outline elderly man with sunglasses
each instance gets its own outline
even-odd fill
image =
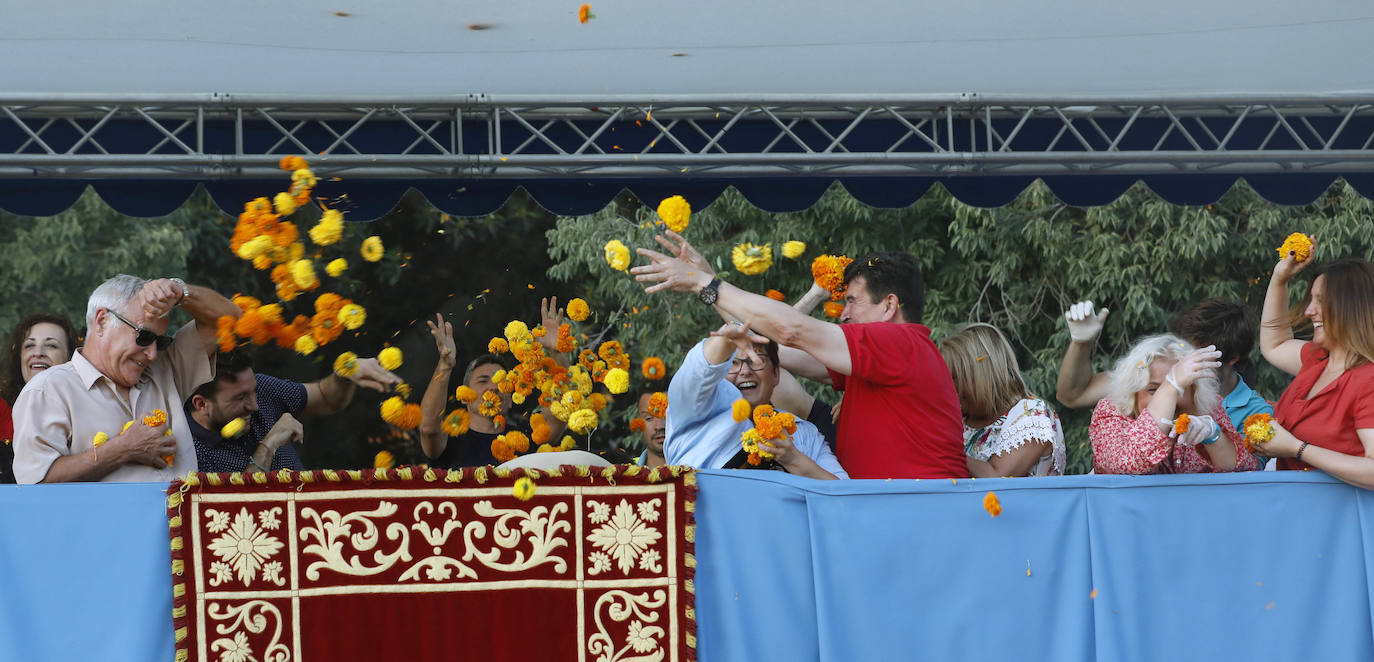
[[[20,483],[93,481],[128,482],[164,482],[197,469],[197,459],[182,402],[185,395],[213,377],[212,360],[217,350],[216,321],[223,316],[239,316],[239,308],[220,294],[206,288],[187,285],[179,279],[146,280],[119,274],[97,287],[87,302],[87,338],[70,362],[43,371],[27,384],[14,405],[15,475]],[[169,312],[180,306],[194,320],[168,336]],[[166,414],[163,423],[153,413],[159,410]]]

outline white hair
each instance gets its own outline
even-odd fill
[[[129,316],[128,306],[139,294],[148,280],[125,274],[119,274],[105,281],[94,290],[88,300],[86,315],[88,333],[92,333],[95,327],[96,315],[100,308],[113,310],[127,317]]]
[[[1180,361],[1196,348],[1174,334],[1161,334],[1141,339],[1131,348],[1127,355],[1118,361],[1111,375],[1108,396],[1109,400],[1122,414],[1133,417],[1138,415],[1135,394],[1149,386],[1151,364],[1157,360]],[[1213,370],[1210,375],[1199,378],[1194,385],[1194,402],[1202,411],[1211,412],[1220,401],[1219,392],[1219,382]]]

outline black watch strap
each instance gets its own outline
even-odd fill
[[[702,303],[709,306],[713,306],[716,302],[718,297],[718,291],[721,280],[718,278],[714,278],[711,282],[701,289],[699,293],[699,297]]]

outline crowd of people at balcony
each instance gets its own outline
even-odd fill
[[[630,270],[650,294],[696,299],[718,312],[723,322],[687,351],[665,392],[631,393],[617,405],[636,408],[644,450],[638,465],[781,470],[815,479],[1061,476],[1066,470],[1065,432],[1052,402],[1028,389],[1007,331],[988,324],[966,324],[937,340],[922,322],[926,292],[918,262],[906,252],[881,252],[858,256],[843,271],[843,309],[837,325],[808,314],[829,293],[816,287],[793,306],[717,278],[710,264],[678,234],[666,232],[659,251],[639,248],[642,263]],[[1095,474],[1142,474],[1317,469],[1356,486],[1374,488],[1374,264],[1354,257],[1314,267],[1303,303],[1289,307],[1289,283],[1314,262],[1291,252],[1275,265],[1259,319],[1243,302],[1208,298],[1178,313],[1169,328],[1137,340],[1108,373],[1093,373],[1091,355],[1109,312],[1083,300],[1064,313],[1070,337],[1053,395],[1061,407],[1093,409],[1088,431]],[[0,385],[0,482],[167,481],[191,471],[271,471],[305,469],[296,446],[305,441],[301,417],[330,415],[348,407],[358,387],[388,393],[402,380],[368,357],[345,377],[334,374],[304,384],[254,372],[251,360],[238,352],[220,352],[216,321],[240,310],[220,293],[171,278],[149,280],[120,274],[97,287],[88,300],[84,338],[66,317],[44,313],[22,319],[6,341]],[[420,406],[419,449],[431,467],[454,468],[500,463],[490,450],[512,407],[510,394],[497,392],[492,377],[511,367],[502,355],[469,351],[461,385],[475,394],[496,394],[468,400],[461,434],[443,423],[445,403],[460,356],[451,325],[440,316],[428,325],[439,357]],[[1281,394],[1258,394],[1242,377],[1256,342],[1265,361],[1294,378]],[[1271,417],[1272,439],[1253,444],[1246,436],[1247,421],[1261,414]],[[797,378],[830,385],[843,399],[829,404],[808,394]],[[545,328],[556,328],[564,315],[554,299],[540,309]],[[561,435],[566,422],[537,413],[545,437]],[[169,331],[169,313],[180,307],[192,321]],[[1310,324],[1311,340],[1296,340],[1293,329]],[[244,421],[241,434],[220,433],[235,420]],[[552,356],[555,339],[540,337]]]

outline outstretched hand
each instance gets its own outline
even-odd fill
[[[359,387],[366,388],[384,393],[390,392],[394,386],[402,382],[399,376],[383,367],[375,357],[357,359],[357,370],[347,378]]]
[[[759,365],[759,359],[756,348],[757,344],[767,344],[769,339],[751,331],[748,323],[733,321],[723,325],[720,329],[711,332],[711,336],[724,338],[736,347],[736,354],[746,356],[752,365]]]
[[[649,264],[634,267],[630,270],[635,276],[637,281],[644,283],[658,283],[645,288],[645,293],[655,293],[665,290],[688,292],[696,291],[710,283],[715,276],[711,271],[692,264],[683,259],[671,256],[648,249],[640,248],[635,252],[650,260]]]
[[[544,335],[537,340],[550,353],[556,352],[558,329],[563,323],[565,310],[558,307],[558,301],[556,297],[541,298],[540,310],[541,314],[541,323],[545,331]]]
[[[435,342],[439,355],[439,364],[451,370],[456,365],[456,347],[453,335],[452,323],[443,320],[442,314],[436,313],[435,321],[426,323]]]
[[[713,278],[715,272],[701,253],[679,234],[671,230],[667,230],[661,235],[655,235],[655,240],[675,257],[705,272]]]

